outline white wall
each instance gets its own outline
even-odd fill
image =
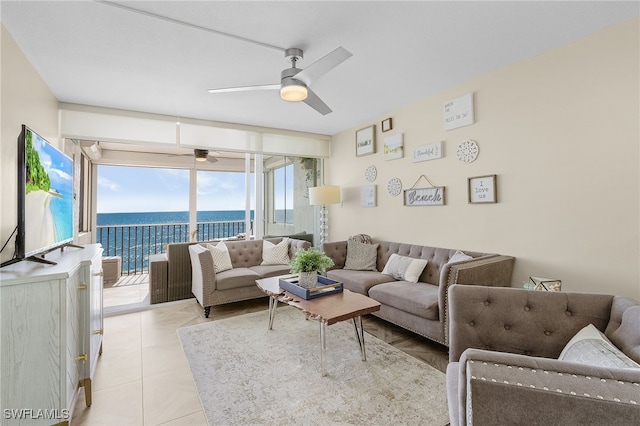
[[[510,254],[517,258],[512,285],[519,285],[531,275],[556,278],[563,280],[563,290],[610,293],[640,299],[639,251],[639,158],[640,124],[639,19],[630,21],[559,48],[477,78],[389,114],[393,119],[393,131],[380,132],[380,117],[334,136],[326,182],[343,186],[344,207],[331,206],[330,238],[335,242],[356,233],[367,233],[379,239],[444,247]],[[404,207],[401,196],[391,197],[385,189],[391,177],[401,178],[404,189],[410,188],[423,173],[436,185],[446,187],[446,206]],[[475,124],[449,131],[443,128],[443,104],[467,93],[475,93]],[[467,177],[498,174],[498,203],[486,205],[467,204]],[[361,208],[359,202],[359,187],[368,183],[364,177],[365,168],[372,163],[378,168],[378,208]],[[371,124],[377,126],[377,154],[355,157],[355,130]],[[445,140],[445,158],[421,163],[411,163],[413,147]],[[382,137],[400,132],[404,134],[405,158],[384,162]],[[469,138],[477,141],[480,147],[478,159],[470,164],[463,164],[456,159],[457,145]],[[423,181],[418,187],[429,186]]]
[[[0,244],[4,244],[17,224],[17,207],[16,188],[17,138],[21,130],[21,125],[25,124],[60,149],[63,149],[59,136],[58,101],[29,62],[6,29],[0,25],[1,98],[0,105],[1,116],[0,153],[1,175],[0,196]],[[1,254],[1,260],[6,261],[13,256],[13,238]]]

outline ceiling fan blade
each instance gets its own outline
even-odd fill
[[[307,88],[307,97],[304,101],[305,103],[323,115],[326,115],[332,112],[332,110],[309,88]]]
[[[354,55],[342,47],[339,47],[296,74],[295,78],[303,82],[308,86],[312,85],[314,81],[315,81],[349,58]]]
[[[215,89],[209,89],[208,92],[211,93],[218,93],[235,92],[246,91],[269,90],[279,90],[281,86],[280,84],[272,84],[270,85],[266,85],[244,86],[234,87]]]

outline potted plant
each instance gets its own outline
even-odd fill
[[[328,268],[332,267],[335,263],[324,252],[312,247],[311,248],[298,250],[290,262],[291,272],[299,274],[299,280],[298,284],[302,287],[307,288],[311,288],[317,286],[318,272],[324,272]]]

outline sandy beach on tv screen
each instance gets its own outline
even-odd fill
[[[52,197],[47,191],[38,190],[29,192],[26,196],[26,214],[25,221],[26,225],[25,234],[25,251],[27,252],[51,245],[55,243],[54,221],[50,208],[50,201]]]

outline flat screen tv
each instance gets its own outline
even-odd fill
[[[14,257],[0,266],[4,266],[24,260],[30,260],[45,263],[56,263],[43,258],[45,253],[70,244],[73,239],[73,160],[25,125],[24,125],[18,138],[17,163],[17,229]]]

